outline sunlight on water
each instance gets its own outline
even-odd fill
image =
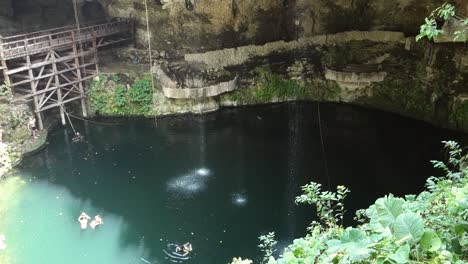
[[[231,196],[231,200],[234,205],[241,207],[246,205],[248,201],[248,198],[246,194],[242,193],[233,193]]]
[[[170,180],[167,184],[168,191],[173,194],[188,197],[190,197],[205,190],[206,190],[209,177],[211,173],[210,169],[205,168],[201,168],[191,172],[186,175],[176,177]]]
[[[201,176],[206,176],[210,175],[210,170],[206,168],[201,168],[197,170],[196,173]]]
[[[141,263],[141,258],[145,257],[145,249],[143,240],[137,245],[128,244],[125,238],[129,228],[121,217],[111,214],[93,206],[91,202],[78,199],[65,189],[43,181],[34,181],[26,185],[14,195],[19,204],[8,211],[8,217],[2,222],[8,246],[4,253],[8,258],[8,263],[45,263],[49,264],[60,263],[120,263],[124,264],[133,263]],[[104,224],[96,229],[81,230],[77,218],[81,211],[86,211],[91,217],[99,213],[104,219]],[[39,243],[30,243],[34,241]]]

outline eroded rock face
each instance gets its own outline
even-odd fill
[[[65,26],[75,24],[75,18],[72,0],[0,0],[0,35],[11,35],[20,32],[27,32]],[[96,0],[76,0],[79,20],[83,24],[93,21],[104,19],[106,15],[103,6]]]
[[[201,51],[234,47],[251,44],[262,44],[273,41],[282,40],[290,40],[309,37],[319,34],[335,33],[352,30],[386,30],[399,31],[413,35],[419,31],[419,25],[424,21],[424,17],[440,3],[434,0],[400,0],[396,1],[380,0],[338,0],[334,1],[324,0],[161,0],[159,1],[148,1],[149,21],[153,46],[159,50],[167,50],[182,49],[192,51]],[[137,33],[139,45],[146,46],[146,30],[145,7],[143,3],[130,0],[113,1],[109,0],[99,0],[109,15],[127,17],[134,16],[137,20]]]

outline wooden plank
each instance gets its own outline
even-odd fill
[[[5,51],[3,58],[9,60],[23,56],[37,54],[49,50],[58,48],[62,46],[68,46],[75,42],[83,43],[86,42],[92,42],[94,38],[92,33],[95,32],[97,38],[123,33],[130,33],[131,28],[129,21],[124,22],[119,22],[109,23],[92,27],[84,28],[78,33],[74,30],[67,31],[56,33],[46,33],[42,36],[35,37],[6,43],[2,44],[2,46]],[[70,38],[74,35],[74,39]]]

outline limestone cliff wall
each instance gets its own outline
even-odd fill
[[[400,0],[396,1],[380,0],[338,0],[334,1],[326,0],[165,0],[161,1],[148,1],[149,7],[149,22],[151,30],[151,38],[155,49],[201,51],[234,47],[251,44],[262,44],[273,41],[282,40],[292,40],[309,37],[319,34],[327,34],[353,30],[382,30],[403,32],[407,35],[415,35],[419,30],[419,25],[424,21],[424,17],[434,8],[439,5],[441,1],[431,0]],[[98,0],[109,15],[126,17],[135,16],[138,22],[137,33],[139,46],[146,46],[146,29],[145,8],[142,1],[124,0]],[[457,0],[460,4],[460,10],[465,10],[463,0]]]

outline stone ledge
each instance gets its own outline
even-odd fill
[[[203,53],[186,54],[184,58],[188,62],[196,62],[203,63],[214,68],[221,68],[229,66],[234,66],[241,65],[256,57],[268,56],[274,53],[288,52],[298,50],[305,49],[311,46],[335,45],[352,41],[392,42],[406,44],[406,39],[404,33],[389,31],[351,31],[328,35],[319,35],[312,37],[289,42],[281,41],[272,42],[261,45],[251,45],[234,48],[220,50],[210,51]]]
[[[238,77],[233,79],[233,80],[205,87],[199,88],[179,88],[167,87],[163,86],[162,88],[164,96],[168,98],[179,99],[196,99],[208,97],[212,97],[228,92],[235,90],[237,87],[237,81]]]
[[[335,81],[342,87],[350,89],[354,89],[367,87],[369,85],[374,82],[381,82],[386,78],[387,73],[382,71],[374,72],[364,72],[360,73],[356,72],[342,72],[326,69],[325,72],[325,78],[328,80]]]

